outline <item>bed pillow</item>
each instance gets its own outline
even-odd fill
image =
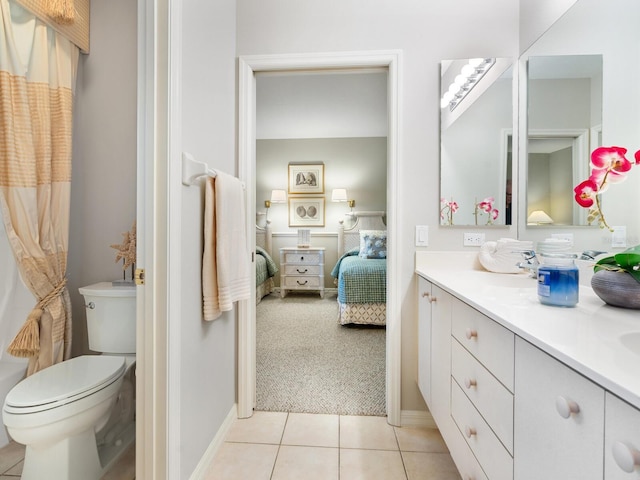
[[[360,248],[359,255],[361,258],[378,259],[384,259],[387,255],[387,232],[384,230],[362,230],[360,233]]]

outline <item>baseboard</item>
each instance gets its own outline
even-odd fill
[[[221,425],[216,434],[203,455],[190,477],[190,480],[204,480],[207,478],[206,474],[216,454],[224,442],[228,432],[237,418],[237,404],[234,404]]]
[[[430,412],[428,411],[413,411],[401,410],[401,427],[414,427],[437,428],[437,426]]]

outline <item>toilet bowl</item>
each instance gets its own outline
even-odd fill
[[[98,480],[130,443],[134,440],[135,430],[134,406],[135,324],[135,288],[123,287],[112,287],[109,282],[79,289],[85,297],[90,349],[105,352],[100,355],[86,355],[73,358],[39,371],[17,384],[5,398],[2,415],[9,434],[16,442],[26,445],[22,479]],[[133,352],[126,352],[131,349],[131,335],[133,335]]]

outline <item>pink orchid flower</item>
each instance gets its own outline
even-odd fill
[[[499,212],[497,209],[492,209],[491,212],[491,216],[492,220],[496,220],[498,218]]]
[[[589,179],[584,181],[574,188],[576,202],[581,206],[587,208],[591,207],[594,203],[596,196],[598,192],[598,184],[591,179]]]
[[[576,202],[581,206],[589,209],[589,215],[587,219],[589,223],[597,220],[601,228],[606,227],[612,231],[605,219],[601,207],[599,195],[607,191],[610,184],[620,183],[625,180],[633,165],[626,157],[627,149],[622,147],[612,146],[610,147],[599,147],[594,150],[591,155],[592,170],[589,178],[578,185],[574,189]],[[640,149],[634,153],[635,164],[640,166]]]
[[[594,167],[600,169],[605,169],[621,173],[627,172],[631,169],[632,165],[630,161],[625,156],[627,149],[620,147],[611,146],[613,147],[599,147],[594,150],[591,155],[591,162]]]

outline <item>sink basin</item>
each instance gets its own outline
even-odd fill
[[[636,355],[640,355],[640,332],[630,332],[625,334],[621,335],[620,340],[623,346]]]

